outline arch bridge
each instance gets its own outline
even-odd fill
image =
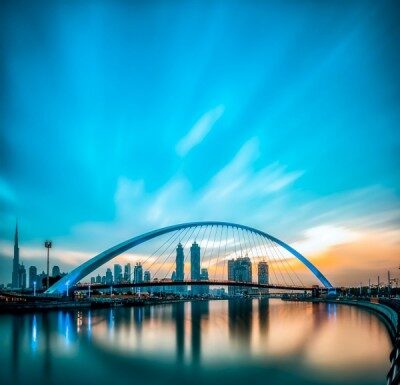
[[[126,251],[131,250],[135,253],[129,261],[137,262],[133,272],[114,270],[115,276],[111,279],[106,275],[107,282],[99,282],[92,288],[119,287],[176,287],[178,291],[190,285],[195,293],[202,287],[211,286],[219,286],[267,289],[308,290],[315,284],[322,285],[323,289],[334,290],[333,286],[317,267],[298,251],[283,241],[263,231],[248,226],[227,222],[205,221],[178,224],[154,230],[134,237],[105,250],[74,269],[47,290],[46,294],[63,294],[68,290],[84,290],[88,285],[79,281]]]

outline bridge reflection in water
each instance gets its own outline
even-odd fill
[[[28,383],[67,384],[95,383],[101,385],[118,380],[118,384],[145,382],[147,384],[184,383],[265,383],[266,377],[275,384],[369,384],[382,383],[388,368],[387,358],[391,347],[389,338],[385,328],[375,315],[357,308],[335,305],[284,302],[279,300],[242,300],[227,301],[198,301],[143,307],[43,313],[20,316],[0,316],[0,338],[3,344],[0,354],[1,362],[13,365],[4,365],[0,377],[1,383],[24,384]],[[359,348],[368,337],[369,349]]]

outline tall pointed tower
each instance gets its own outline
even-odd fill
[[[14,253],[13,262],[12,283],[12,288],[18,288],[20,287],[19,276],[19,254],[18,233],[18,222],[16,225],[14,243]]]

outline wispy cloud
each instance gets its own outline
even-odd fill
[[[220,169],[201,189],[194,191],[191,181],[184,174],[176,174],[155,192],[147,192],[145,180],[131,180],[125,177],[119,179],[114,197],[116,217],[112,222],[91,222],[80,224],[73,229],[73,237],[76,242],[95,246],[96,252],[145,231],[175,223],[199,220],[221,220],[241,222],[246,211],[246,223],[265,229],[265,222],[270,216],[280,206],[281,194],[286,195],[292,183],[302,176],[302,171],[287,172],[285,167],[276,163],[265,166],[259,170],[253,169],[253,165],[260,155],[258,139],[253,138],[245,143],[225,166]],[[261,207],[262,215],[256,207]]]
[[[229,198],[230,205],[232,199],[239,200],[244,202],[249,199],[265,199],[267,195],[283,190],[303,175],[303,171],[297,171],[291,172],[287,171],[285,166],[275,163],[270,164],[258,170],[254,170],[254,164],[260,156],[259,143],[258,138],[252,138],[244,144],[232,160],[213,177],[210,182],[205,188],[202,195],[202,200],[206,202],[211,202],[217,200],[222,200]]]
[[[184,157],[192,149],[197,145],[201,143],[208,133],[209,133],[213,126],[222,115],[224,111],[224,106],[220,105],[204,114],[195,124],[192,128],[178,143],[176,147],[176,151],[179,156]]]
[[[221,220],[242,223],[261,229],[286,241],[323,268],[335,283],[340,284],[340,275],[335,272],[352,266],[353,271],[364,255],[373,266],[372,249],[379,256],[382,250],[390,252],[388,260],[395,261],[395,253],[399,251],[398,236],[399,211],[395,209],[396,198],[391,191],[381,186],[373,186],[318,198],[303,198],[299,204],[299,194],[305,193],[293,187],[305,172],[301,170],[288,170],[287,166],[276,162],[264,165],[259,164],[261,153],[258,138],[251,138],[241,146],[237,153],[200,188],[194,189],[190,179],[181,173],[175,174],[156,191],[150,191],[145,179],[133,180],[120,176],[114,196],[115,218],[107,222],[90,222],[79,224],[72,229],[72,233],[53,241],[61,247],[57,251],[58,259],[67,269],[122,241],[146,231],[175,223],[197,220]],[[30,256],[34,259],[39,259],[43,252],[42,247],[28,246],[21,254]],[[143,259],[135,250],[120,257],[122,261],[135,261]],[[371,238],[370,233],[381,242],[366,249],[361,246]],[[1,254],[12,256],[11,242],[7,246],[0,245]],[[140,253],[150,252],[154,244],[141,248]],[[360,274],[365,274],[365,268]]]
[[[309,228],[304,231],[304,238],[301,240],[293,243],[292,246],[297,249],[302,251],[306,255],[315,254],[327,251],[332,247],[335,246],[353,242],[360,238],[360,233],[354,230],[342,226],[338,226],[327,224]]]

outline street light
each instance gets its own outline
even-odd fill
[[[46,249],[47,249],[47,275],[46,282],[47,290],[49,287],[49,249],[52,248],[52,241],[48,240],[46,240],[44,244]]]
[[[34,290],[34,296],[36,296],[36,281],[33,282]]]

